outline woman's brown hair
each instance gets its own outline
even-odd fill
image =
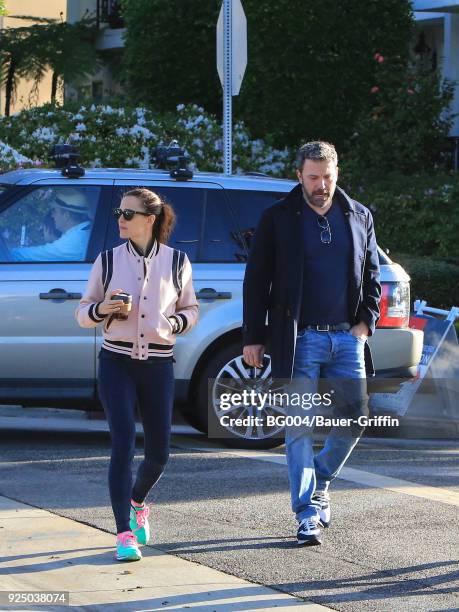
[[[135,188],[124,193],[123,196],[132,196],[138,198],[141,202],[146,211],[156,216],[155,222],[153,226],[153,237],[160,243],[167,244],[167,243],[175,224],[176,216],[174,211],[170,204],[166,203],[159,195],[147,188]]]

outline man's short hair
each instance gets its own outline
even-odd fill
[[[333,144],[323,141],[312,141],[302,145],[297,152],[296,161],[296,167],[300,172],[303,169],[304,163],[307,159],[315,161],[322,161],[333,162],[337,167],[338,163],[338,158],[336,150]]]

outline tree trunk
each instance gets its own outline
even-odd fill
[[[58,79],[58,75],[54,70],[52,77],[51,96],[51,102],[55,102],[57,91]]]
[[[6,82],[5,87],[5,116],[10,116],[10,109],[13,93],[14,87],[15,63],[15,59],[11,56],[10,63],[8,69]]]

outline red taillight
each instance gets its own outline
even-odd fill
[[[377,327],[408,327],[409,323],[410,309],[410,287],[408,282],[391,282],[389,283],[382,283],[382,293],[380,305],[381,315]]]

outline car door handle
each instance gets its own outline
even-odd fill
[[[77,300],[81,299],[82,295],[81,293],[68,292],[62,289],[54,289],[47,293],[40,293],[39,296],[40,299],[49,300]]]
[[[212,288],[204,288],[199,291],[196,295],[197,299],[213,299],[211,300],[220,299],[232,299],[232,292],[219,292]]]

